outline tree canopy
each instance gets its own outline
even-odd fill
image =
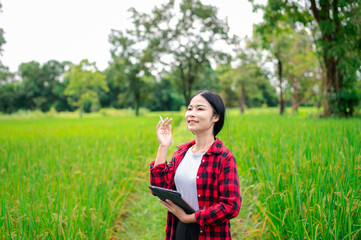
[[[348,0],[342,1],[320,0],[293,1],[279,0],[271,0],[265,5],[257,5],[253,0],[249,0],[254,4],[255,10],[260,9],[264,10],[264,28],[269,29],[278,30],[279,26],[286,23],[290,26],[296,28],[301,25],[309,29],[313,35],[317,53],[325,76],[323,79],[322,91],[324,112],[324,116],[334,115],[351,116],[359,102],[360,96],[357,91],[356,85],[359,78],[361,62],[361,23],[360,19],[361,5],[361,1]]]
[[[353,116],[356,108],[360,108],[361,90],[361,41],[360,0],[354,1],[307,0],[303,1],[270,0],[264,5],[258,5],[254,0],[249,0],[253,5],[255,10],[263,9],[263,21],[254,26],[253,36],[243,39],[230,35],[227,20],[219,18],[217,8],[198,0],[171,0],[157,6],[149,13],[142,13],[133,8],[130,9],[132,26],[124,30],[112,30],[109,35],[111,59],[107,68],[103,71],[98,70],[95,63],[84,60],[79,63],[61,62],[52,59],[42,64],[36,61],[22,63],[16,72],[12,72],[0,62],[0,112],[9,113],[23,109],[47,111],[54,109],[58,111],[73,111],[77,109],[81,112],[97,111],[101,108],[134,108],[137,115],[141,106],[155,111],[166,110],[178,110],[189,103],[192,95],[199,89],[207,89],[219,93],[223,98],[227,107],[238,107],[242,113],[249,107],[278,106],[282,115],[287,107],[291,107],[291,113],[297,112],[297,107],[305,105],[321,107],[324,116]],[[0,28],[0,57],[5,43],[3,30]]]

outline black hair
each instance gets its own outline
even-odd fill
[[[213,116],[215,115],[219,115],[219,119],[215,124],[213,128],[213,132],[214,138],[220,132],[223,127],[224,123],[225,115],[225,110],[226,112],[225,106],[221,97],[217,94],[208,90],[199,90],[201,91],[197,91],[193,96],[192,99],[199,94],[206,99],[208,103],[212,106],[213,110]]]

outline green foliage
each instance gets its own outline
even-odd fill
[[[110,41],[113,46],[111,52],[112,58],[112,62],[110,65],[110,72],[112,75],[113,85],[117,87],[117,92],[118,103],[127,106],[134,106],[137,115],[138,115],[140,106],[149,96],[150,86],[154,79],[150,73],[148,65],[151,61],[150,52],[145,49],[139,49],[137,45],[142,41],[138,36],[131,33],[124,33],[121,31],[112,30],[110,37]],[[123,88],[126,90],[120,93],[119,89]]]
[[[66,77],[69,78],[69,84],[65,90],[65,95],[69,96],[68,101],[74,106],[78,107],[80,111],[80,115],[84,112],[96,111],[100,109],[98,95],[96,91],[101,89],[108,92],[108,88],[105,81],[105,75],[99,71],[96,67],[95,63],[91,63],[87,60],[82,60],[78,65],[70,66],[70,67],[66,74]]]
[[[45,86],[41,75],[41,67],[39,63],[34,61],[33,61],[26,63],[22,63],[19,67],[20,76],[21,76],[23,82],[22,87],[22,93],[26,99],[27,100],[25,104],[27,104],[25,106],[31,109],[36,109],[36,107],[33,99],[42,95],[42,92]]]
[[[19,72],[22,80],[18,94],[18,98],[20,102],[19,107],[33,110],[35,109],[39,109],[43,111],[48,111],[52,104],[59,104],[58,101],[62,101],[64,97],[60,94],[59,89],[63,85],[62,81],[62,77],[64,73],[65,69],[69,64],[69,62],[63,62],[61,63],[55,60],[50,60],[42,66],[37,62],[33,61],[26,63],[22,63],[19,67]]]
[[[15,82],[13,83],[3,84],[5,85],[0,84],[0,112],[6,113],[10,113],[15,111],[19,108],[18,104],[19,104],[18,94],[20,86],[19,82]]]
[[[10,72],[8,67],[3,65],[0,59],[0,84],[5,84],[9,82],[13,81],[14,77],[14,74]]]
[[[272,0],[269,5],[264,8],[265,11],[264,16],[265,21],[255,26],[255,37],[257,40],[260,39],[261,46],[269,52],[269,58],[275,61],[275,77],[278,81],[277,87],[279,94],[279,102],[280,114],[284,114],[285,102],[284,96],[285,88],[284,70],[287,60],[287,55],[291,45],[293,41],[292,36],[290,33],[292,31],[290,26],[287,21],[287,17],[279,13],[273,13],[272,11],[274,6],[272,6]],[[275,22],[270,22],[270,18]]]
[[[360,95],[357,95],[355,89],[357,78],[361,63],[361,21],[360,17],[361,7],[361,1],[346,0],[344,1],[319,1],[309,0],[304,2],[296,1],[272,0],[265,6],[254,4],[256,10],[260,8],[264,10],[264,18],[263,29],[279,29],[280,23],[285,23],[296,28],[300,28],[300,23],[305,27],[311,30],[313,34],[319,59],[323,70],[324,78],[323,76],[322,94],[324,110],[324,115],[328,116],[333,115],[352,116],[355,108],[360,100]],[[284,32],[281,28],[279,32]]]
[[[131,9],[134,26],[135,30],[128,31],[132,36],[136,36],[136,40],[131,41],[124,39],[120,44],[126,44],[136,42],[144,42],[146,46],[142,52],[141,61],[154,62],[161,62],[163,66],[171,71],[176,77],[176,81],[177,91],[183,95],[186,104],[189,104],[190,99],[197,87],[202,87],[207,84],[200,82],[210,75],[210,64],[211,60],[215,60],[219,62],[225,62],[229,60],[229,56],[221,51],[215,50],[214,43],[228,40],[228,32],[229,28],[226,21],[220,20],[217,16],[217,9],[210,5],[203,4],[198,0],[182,0],[179,5],[180,13],[175,12],[175,5],[174,1],[170,1],[160,7],[155,7],[150,14],[139,13],[135,9]]]
[[[291,113],[297,110],[297,107],[305,103],[317,105],[320,101],[320,97],[316,97],[320,95],[320,90],[322,86],[321,78],[322,70],[316,54],[312,48],[314,44],[309,34],[304,30],[297,31],[293,30],[290,33],[292,41],[285,55],[284,70],[284,74],[287,84],[285,88],[286,92],[285,98],[288,98],[292,100],[291,104],[292,106]]]
[[[153,85],[153,90],[150,95],[150,99],[146,105],[150,110],[155,111],[180,111],[181,106],[185,105],[183,96],[177,92],[173,90],[174,88],[174,77],[172,74],[168,74],[161,78],[159,82],[157,80]]]
[[[2,45],[6,43],[4,36],[4,32],[2,28],[0,28],[0,57],[2,54],[2,50],[3,52]],[[0,13],[2,12],[1,7],[2,9],[2,5],[0,2]],[[2,66],[1,60],[0,62],[0,66]]]
[[[220,78],[220,84],[222,87],[222,95],[224,98],[227,106],[239,106],[242,113],[244,112],[245,106],[249,107],[274,106],[277,104],[277,98],[275,89],[271,86],[267,76],[268,74],[266,70],[262,68],[262,53],[252,45],[259,45],[251,40],[247,39],[245,48],[238,48],[236,60],[238,62],[238,66],[233,67],[229,64],[225,65],[219,65],[217,68],[217,72]]]

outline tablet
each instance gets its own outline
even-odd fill
[[[177,191],[159,187],[150,185],[149,187],[155,195],[159,197],[160,199],[164,201],[167,199],[171,200],[174,203],[181,207],[187,214],[191,214],[195,212],[195,211],[186,201],[178,191],[177,193]]]

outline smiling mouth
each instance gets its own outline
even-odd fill
[[[198,123],[195,121],[192,120],[188,121],[188,124],[194,123]]]

